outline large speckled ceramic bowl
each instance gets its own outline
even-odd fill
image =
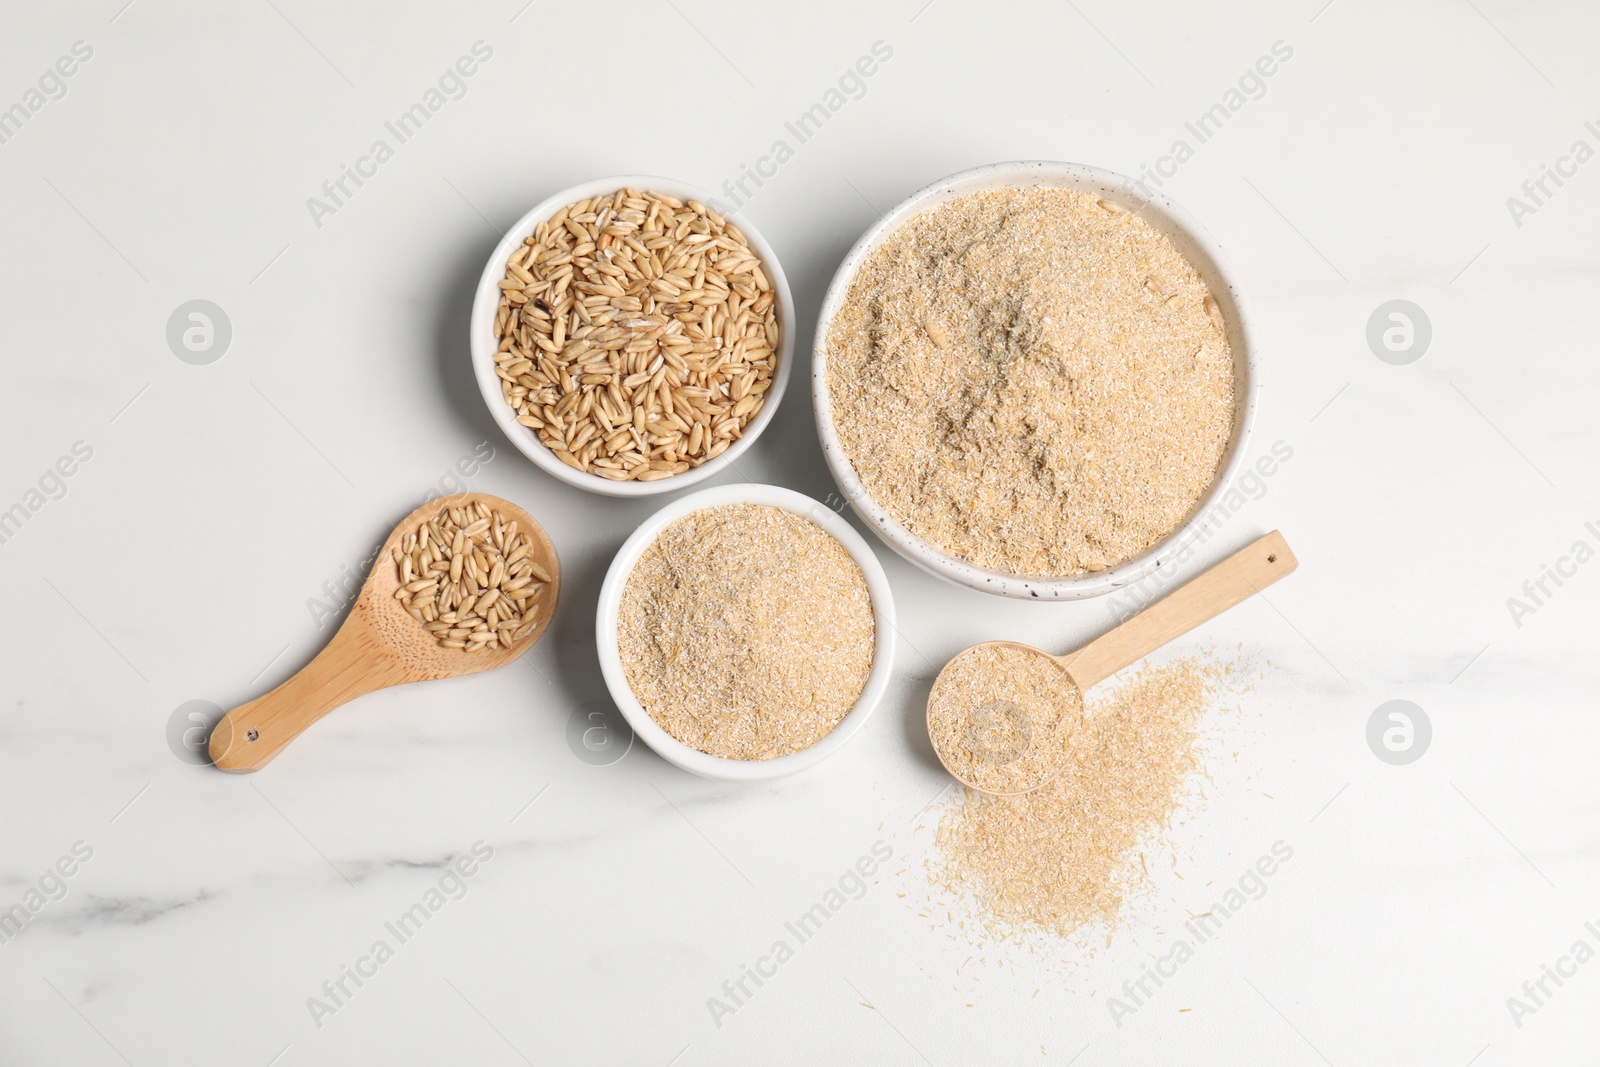
[[[1253,328],[1236,280],[1215,240],[1179,206],[1141,182],[1116,173],[1077,164],[1043,161],[1023,161],[988,165],[954,174],[913,194],[877,221],[845,256],[824,297],[814,338],[813,386],[818,432],[827,463],[843,494],[860,517],[899,555],[937,577],[985,592],[1022,599],[1059,600],[1106,596],[1166,566],[1219,519],[1214,510],[1243,465],[1260,386]],[[1084,190],[1128,209],[1165,235],[1200,275],[1220,307],[1234,359],[1234,428],[1211,488],[1170,535],[1142,553],[1105,570],[1068,577],[1031,576],[973,566],[914,534],[871,498],[847,456],[835,431],[828,381],[827,337],[834,317],[844,301],[861,265],[889,235],[912,217],[958,197],[991,190],[1042,186]]]

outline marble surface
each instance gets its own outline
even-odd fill
[[[351,5],[101,0],[0,12],[1,121],[0,190],[8,207],[0,269],[0,509],[24,508],[0,549],[0,903],[28,920],[0,943],[0,1063],[33,1065],[583,1063],[1567,1064],[1592,1056],[1600,988],[1600,785],[1594,774],[1600,526],[1596,365],[1600,11],[1579,3],[1305,1],[1287,4],[820,3],[790,10],[718,0]],[[654,171],[715,189],[760,165],[746,208],[778,250],[795,288],[803,347],[834,265],[877,214],[934,178],[987,161],[1061,158],[1139,175],[1148,166],[1230,253],[1261,325],[1266,383],[1254,449],[1292,451],[1188,568],[1280,527],[1303,561],[1293,578],[1180,642],[1177,652],[1237,647],[1263,665],[1209,770],[1208,803],[1175,833],[1176,865],[1108,950],[977,948],[950,924],[923,871],[944,779],[916,722],[936,667],[973,640],[1014,636],[1065,649],[1111,624],[1109,602],[1023,605],[939,584],[878,545],[903,620],[896,681],[876,718],[836,759],[798,778],[741,788],[686,777],[640,746],[595,755],[573,740],[607,708],[591,640],[594,599],[610,554],[655,505],[590,497],[542,475],[501,440],[473,386],[464,344],[472,284],[500,230],[552,190],[597,174]],[[568,569],[561,614],[542,645],[505,671],[372,694],[326,719],[258,776],[233,778],[180,759],[190,702],[231,708],[289,677],[324,643],[355,575],[390,526],[467,462],[469,487],[514,498],[544,521]],[[1173,947],[1182,924],[1280,843],[1293,852],[1262,891],[1132,1014],[1108,1006]],[[774,424],[741,465],[741,476],[828,495],[802,366]],[[873,876],[729,1015],[708,1008],[865,856]],[[1391,699],[1424,709],[1432,744],[1406,766],[1381,761],[1367,742],[1370,717]],[[1412,301],[1432,325],[1422,358],[1395,365],[1368,346],[1368,319],[1390,300]],[[220,307],[232,331],[221,357],[200,365],[175,356],[168,320],[194,299]],[[439,108],[403,143],[386,128],[433,89]],[[816,103],[838,107],[803,144],[785,125]],[[322,188],[358,164],[370,175],[333,203]],[[845,75],[879,43],[891,56],[858,82]]]

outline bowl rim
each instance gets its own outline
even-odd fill
[[[562,189],[540,201],[505,232],[489,256],[476,287],[469,323],[469,353],[479,390],[493,419],[513,446],[537,466],[563,482],[597,494],[616,497],[641,497],[680,490],[705,480],[732,466],[736,457],[748,449],[771,422],[784,395],[792,369],[797,317],[789,281],[773,248],[748,217],[707,191],[676,179],[652,175],[626,174],[591,179]],[[717,457],[676,476],[648,482],[616,482],[572,468],[556,457],[531,429],[517,422],[515,413],[502,396],[493,356],[499,346],[494,337],[494,319],[499,303],[499,287],[509,256],[541,222],[573,202],[612,192],[625,187],[664,193],[680,199],[700,201],[738,227],[758,256],[776,295],[780,329],[776,371],[765,403],[739,439]]]
[[[892,592],[887,576],[868,542],[841,516],[822,503],[793,490],[770,484],[738,483],[704,489],[667,504],[640,524],[617,551],[603,580],[596,609],[596,645],[603,677],[610,695],[637,737],[668,762],[701,777],[734,781],[772,780],[808,769],[838,752],[868,721],[886,694],[891,679],[897,630]],[[765,760],[737,760],[703,753],[674,738],[651,717],[634,696],[623,671],[618,644],[618,618],[623,589],[641,555],[667,525],[692,512],[721,505],[739,503],[768,504],[810,520],[841,543],[865,576],[874,615],[874,659],[867,681],[854,706],[827,735],[806,750]]]
[[[1208,538],[1222,521],[1217,508],[1245,464],[1262,385],[1253,318],[1220,244],[1181,206],[1137,179],[1088,165],[1044,160],[1022,160],[987,164],[948,175],[910,194],[867,229],[844,257],[823,298],[813,335],[812,386],[817,432],[827,465],[848,504],[891,549],[919,568],[951,583],[996,595],[1029,600],[1071,600],[1104,596],[1141,581],[1177,560],[1186,549]],[[1212,486],[1170,534],[1141,553],[1103,571],[1065,578],[1028,576],[984,568],[965,562],[913,533],[872,499],[847,457],[834,429],[828,388],[826,340],[834,318],[862,264],[884,239],[911,217],[960,195],[997,189],[1052,185],[1094,191],[1133,211],[1167,237],[1206,282],[1223,315],[1235,363],[1234,428]]]

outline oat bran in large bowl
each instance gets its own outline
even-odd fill
[[[847,256],[823,301],[813,369],[819,433],[830,469],[855,510],[903,557],[942,578],[990,592],[1022,598],[1062,599],[1106,594],[1166,564],[1191,539],[1203,533],[1242,458],[1257,392],[1247,314],[1215,242],[1176,205],[1119,175],[1069,163],[996,164],[952,176],[914,195],[879,221]]]

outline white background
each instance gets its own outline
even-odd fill
[[[1517,1027],[1506,1001],[1600,922],[1595,643],[1600,563],[1590,563],[1517,626],[1505,602],[1600,522],[1595,339],[1599,161],[1516,226],[1505,201],[1600,121],[1593,6],[1485,0],[1240,4],[825,3],[783,7],[718,0],[348,5],[110,0],[4,6],[0,106],[10,106],[80,39],[94,55],[1,151],[0,509],[18,502],[77,440],[94,454],[0,551],[0,907],[10,906],[80,839],[94,857],[0,954],[0,1063],[17,1064],[677,1063],[1567,1064],[1593,1054],[1600,962],[1589,963]],[[756,158],[880,39],[894,55],[746,207],[788,269],[799,308],[798,368],[781,411],[740,472],[827,497],[807,386],[811,320],[838,260],[879,212],[941,175],[994,160],[1056,158],[1137,174],[1279,40],[1294,54],[1166,186],[1227,248],[1259,319],[1266,383],[1253,453],[1283,440],[1294,455],[1190,568],[1281,527],[1303,561],[1297,575],[1181,642],[1254,656],[1261,681],[1225,720],[1204,807],[1174,835],[1178,861],[1109,949],[975,947],[927,892],[928,804],[945,783],[916,721],[936,667],[975,640],[1016,636],[1063,651],[1111,624],[1106,603],[1018,604],[936,583],[879,546],[903,620],[895,687],[867,729],[824,767],[774,786],[728,787],[679,774],[640,745],[609,767],[581,762],[566,741],[574,710],[604,696],[592,644],[592,606],[609,556],[654,505],[591,497],[540,474],[496,433],[468,372],[465,325],[473,283],[500,231],[550,192],[599,174],[658,172],[714,189]],[[181,762],[165,740],[173,710],[194,699],[230,708],[280,683],[328,639],[307,608],[482,440],[496,455],[469,483],[527,506],[554,537],[568,576],[556,625],[530,656],[500,672],[379,693],[342,708],[251,779]],[[1115,1025],[1106,1000],[1277,840],[1294,858],[1147,1006]],[[896,858],[735,1015],[716,1027],[705,1004],[880,839]],[[495,850],[471,884],[319,1029],[306,1005],[479,839]],[[479,39],[494,56],[339,212],[315,225],[305,203]],[[1418,302],[1434,325],[1430,350],[1408,367],[1379,362],[1364,340],[1368,315],[1394,297]],[[1374,708],[1401,697],[1427,710],[1433,745],[1409,767],[1380,763],[1364,738]],[[225,309],[234,339],[217,363],[181,363],[164,340],[172,310],[199,297]]]

